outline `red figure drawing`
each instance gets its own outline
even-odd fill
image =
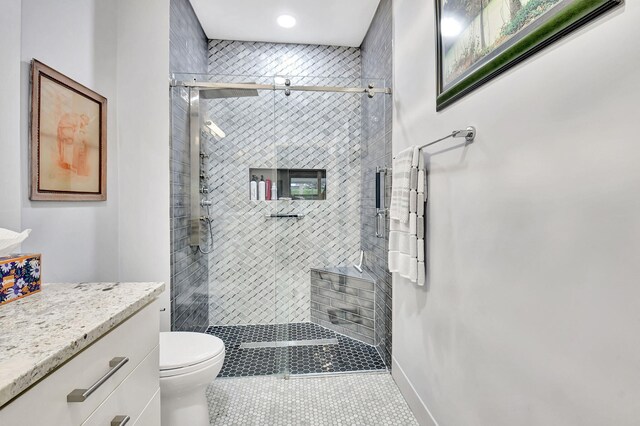
[[[58,163],[59,167],[66,170],[70,170],[80,176],[89,176],[89,167],[87,163],[87,127],[89,124],[89,118],[86,114],[66,113],[61,118],[58,123],[57,133]]]

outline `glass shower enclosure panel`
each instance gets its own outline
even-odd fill
[[[266,180],[270,177],[266,171],[275,169],[277,160],[274,139],[274,92],[270,90],[250,90],[238,88],[221,88],[212,83],[246,83],[271,84],[273,78],[257,76],[199,75],[182,74],[172,76],[178,87],[172,87],[172,107],[177,104],[184,113],[172,115],[172,134],[180,135],[172,144],[172,157],[184,157],[171,167],[176,176],[172,185],[173,196],[184,206],[181,216],[189,216],[191,220],[172,219],[173,242],[180,240],[187,247],[179,253],[173,253],[172,268],[176,276],[195,278],[189,266],[198,262],[205,265],[203,290],[207,298],[206,306],[197,306],[197,312],[183,313],[202,316],[204,309],[209,332],[223,339],[227,348],[227,355],[222,374],[241,375],[245,366],[240,354],[252,351],[252,345],[268,345],[279,339],[274,327],[279,321],[279,302],[275,289],[275,242],[277,222],[270,217],[276,210],[276,202],[267,201]],[[257,373],[274,374],[279,372],[278,362],[272,359]],[[186,294],[183,289],[176,297],[174,306],[182,306],[176,302]]]
[[[293,76],[276,76],[274,85],[290,85],[292,90],[275,92],[275,119],[274,130],[276,161],[280,176],[277,182],[279,198],[276,204],[275,263],[276,316],[279,322],[289,324],[287,330],[290,347],[282,356],[282,373],[286,375],[329,373],[351,370],[351,366],[345,364],[336,334],[350,332],[354,339],[365,335],[369,344],[374,345],[374,285],[361,291],[342,285],[339,276],[331,283],[333,275],[325,275],[325,271],[359,275],[353,265],[358,263],[361,247],[362,220],[361,216],[363,185],[370,185],[363,181],[362,157],[366,148],[364,132],[370,128],[370,120],[380,120],[384,127],[384,117],[375,117],[374,109],[384,115],[384,94],[378,93],[371,98],[366,94],[339,90],[345,88],[385,87],[383,80],[363,80],[356,78]],[[362,114],[365,109],[372,112],[369,117]]]
[[[214,206],[214,251],[209,259],[211,324],[252,326],[274,324],[276,320],[275,267],[275,222],[269,219],[276,206],[266,201],[266,178],[261,170],[274,168],[276,163],[276,153],[274,141],[274,92],[265,90],[211,89],[208,96],[205,128],[209,119],[214,130],[213,143],[209,144],[207,177],[210,194]],[[207,76],[212,81],[226,83],[270,83],[270,79],[258,76],[218,76]],[[220,128],[224,136],[216,135],[215,127]]]
[[[375,279],[365,269],[371,256],[384,256],[384,244],[374,244],[377,234],[385,234],[385,221],[376,221],[376,169],[390,164],[390,153],[376,146],[388,138],[385,127],[385,93],[363,93],[363,87],[384,88],[384,81],[375,79],[284,76],[244,76],[175,74],[171,91],[172,115],[171,161],[172,303],[173,330],[203,331],[223,339],[227,351],[221,376],[292,375],[383,369],[384,365],[376,352],[384,332],[377,319],[384,304]],[[355,268],[365,250],[365,268]]]

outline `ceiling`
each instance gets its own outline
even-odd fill
[[[213,39],[330,45],[359,47],[365,37],[380,0],[206,0],[190,0],[193,7],[208,38]],[[286,14],[296,18],[297,23],[293,28],[287,29],[280,27],[276,22],[278,17]]]

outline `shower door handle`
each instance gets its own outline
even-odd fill
[[[384,238],[385,236],[385,232],[384,232],[386,225],[386,209],[377,209],[375,217],[376,225],[376,237],[379,238]],[[381,224],[382,221],[382,226]]]
[[[386,177],[390,169],[386,167],[380,167],[376,167],[375,182],[375,192],[376,212],[375,217],[376,225],[376,238],[385,238],[386,218],[387,209],[386,206],[386,196],[385,191]]]

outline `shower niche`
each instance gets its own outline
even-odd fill
[[[326,169],[281,169],[249,168],[249,196],[250,200],[261,201],[309,201],[326,200],[327,196],[326,191]]]

